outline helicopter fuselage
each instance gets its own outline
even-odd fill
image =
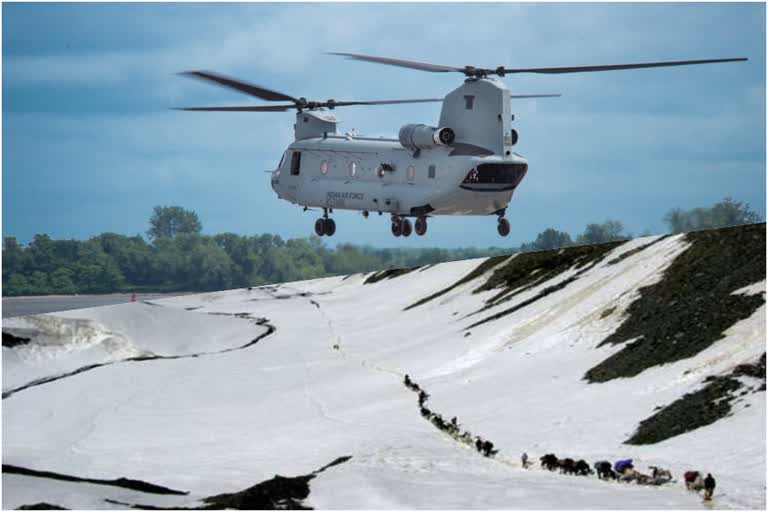
[[[503,214],[515,191],[527,172],[527,159],[510,150],[517,136],[511,128],[510,96],[507,87],[497,79],[468,79],[444,98],[438,128],[421,125],[407,125],[402,128],[398,139],[356,137],[336,133],[336,117],[327,110],[299,111],[296,116],[295,141],[287,149],[271,180],[273,189],[280,198],[305,207],[387,213],[395,216],[478,215]]]
[[[397,139],[374,139],[327,135],[322,137],[299,140],[291,144],[284,154],[279,167],[272,173],[271,186],[280,198],[302,206],[309,207],[389,213],[402,216],[443,215],[490,215],[506,208],[515,190],[527,172],[527,159],[513,152],[508,156],[467,154],[474,151],[462,145],[438,146],[416,152],[403,147]]]

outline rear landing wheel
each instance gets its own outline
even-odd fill
[[[399,218],[393,218],[392,222],[391,227],[392,234],[396,237],[402,236],[403,232],[403,224]]]
[[[427,232],[427,218],[422,216],[417,218],[415,222],[415,231],[417,235],[422,236]]]
[[[498,222],[498,227],[497,225],[498,232],[501,236],[506,237],[510,232],[510,225],[509,221],[505,218],[501,217]]]
[[[323,236],[325,233],[325,219],[321,218],[318,218],[315,224],[315,232],[317,236]]]
[[[407,237],[411,236],[412,230],[412,225],[409,219],[403,219],[402,224],[402,236]]]
[[[336,230],[336,226],[335,221],[331,218],[327,218],[329,219],[325,219],[325,228],[324,226],[325,235],[329,236],[333,236],[334,235]]]

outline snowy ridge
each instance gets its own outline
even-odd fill
[[[740,364],[753,364],[765,351],[765,225],[699,235],[643,238],[610,247],[581,249],[579,261],[572,249],[503,258],[465,282],[460,281],[486,261],[481,259],[434,265],[365,285],[366,274],[159,300],[154,305],[130,304],[46,316],[79,321],[119,335],[135,349],[159,354],[209,352],[209,356],[113,364],[20,391],[3,401],[3,463],[95,479],[135,478],[168,488],[190,490],[189,496],[170,498],[105,491],[94,485],[3,474],[3,508],[43,501],[76,508],[125,508],[125,503],[197,508],[205,496],[239,491],[281,475],[304,475],[344,455],[353,458],[314,477],[303,505],[319,508],[704,508],[699,495],[686,491],[678,480],[686,469],[710,471],[719,479],[714,508],[765,508],[765,376],[738,375],[744,387],[731,399],[729,412],[712,422],[652,444],[626,445],[642,421],[706,386],[708,378],[727,376]],[[719,318],[726,327],[693,355],[642,368],[634,375],[590,383],[586,373],[635,342],[675,343],[676,338],[601,344],[631,318],[644,294],[675,280],[682,256],[719,247],[737,252],[749,263],[716,270],[740,285],[727,293],[752,298],[750,313]],[[564,476],[538,469],[538,457],[548,452],[592,462],[630,457],[643,473],[650,464],[670,469],[678,482],[657,487],[602,482],[593,477]],[[447,420],[456,415],[460,429],[492,441],[499,453],[489,459],[424,419],[413,394],[402,382],[406,373],[429,393],[429,408]],[[25,346],[3,349],[4,390],[9,369],[18,381],[30,381],[37,366],[17,361]],[[258,344],[226,352],[221,349],[243,346],[264,328],[250,320],[266,317],[275,330]],[[680,300],[695,318],[697,303],[680,290]],[[524,450],[535,462],[533,469],[523,470],[518,459]],[[702,273],[692,267],[682,281],[696,284]],[[508,310],[512,312],[473,327],[475,322]],[[56,358],[38,358],[40,368],[47,368]],[[500,286],[479,291],[491,279]]]

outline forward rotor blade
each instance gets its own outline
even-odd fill
[[[334,52],[327,52],[328,54],[348,57],[352,59],[372,62],[395,66],[410,68],[424,71],[435,72],[463,72],[464,68],[455,67],[432,64],[384,57],[379,57],[352,53]]]
[[[502,71],[506,74],[513,73],[531,73],[554,74],[585,72],[605,71],[659,67],[665,67],[691,65],[743,61],[747,61],[747,58],[725,58],[723,59],[689,60],[681,61],[667,61],[644,63],[624,64],[589,66],[562,67],[540,68],[520,68],[514,69],[506,68]]]
[[[378,105],[401,104],[423,103],[430,102],[442,102],[443,98],[434,98],[430,99],[413,99],[391,100],[354,101],[343,101],[335,102],[333,106],[369,105]]]
[[[561,97],[563,95],[559,93],[557,94],[542,94],[520,95],[510,95],[510,98],[516,99],[535,98]]]
[[[187,71],[180,74],[208,81],[269,101],[284,101],[299,102],[298,99],[283,93],[251,84],[211,72],[205,71]]]
[[[269,112],[288,111],[286,110],[297,108],[295,105],[266,105],[262,106],[232,106],[210,107],[188,107],[174,108],[174,110],[191,111],[216,111],[239,112]]]

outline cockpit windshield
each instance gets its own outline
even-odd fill
[[[527,163],[486,163],[479,165],[470,171],[462,183],[467,184],[494,184],[517,185],[522,179],[527,171]]]

